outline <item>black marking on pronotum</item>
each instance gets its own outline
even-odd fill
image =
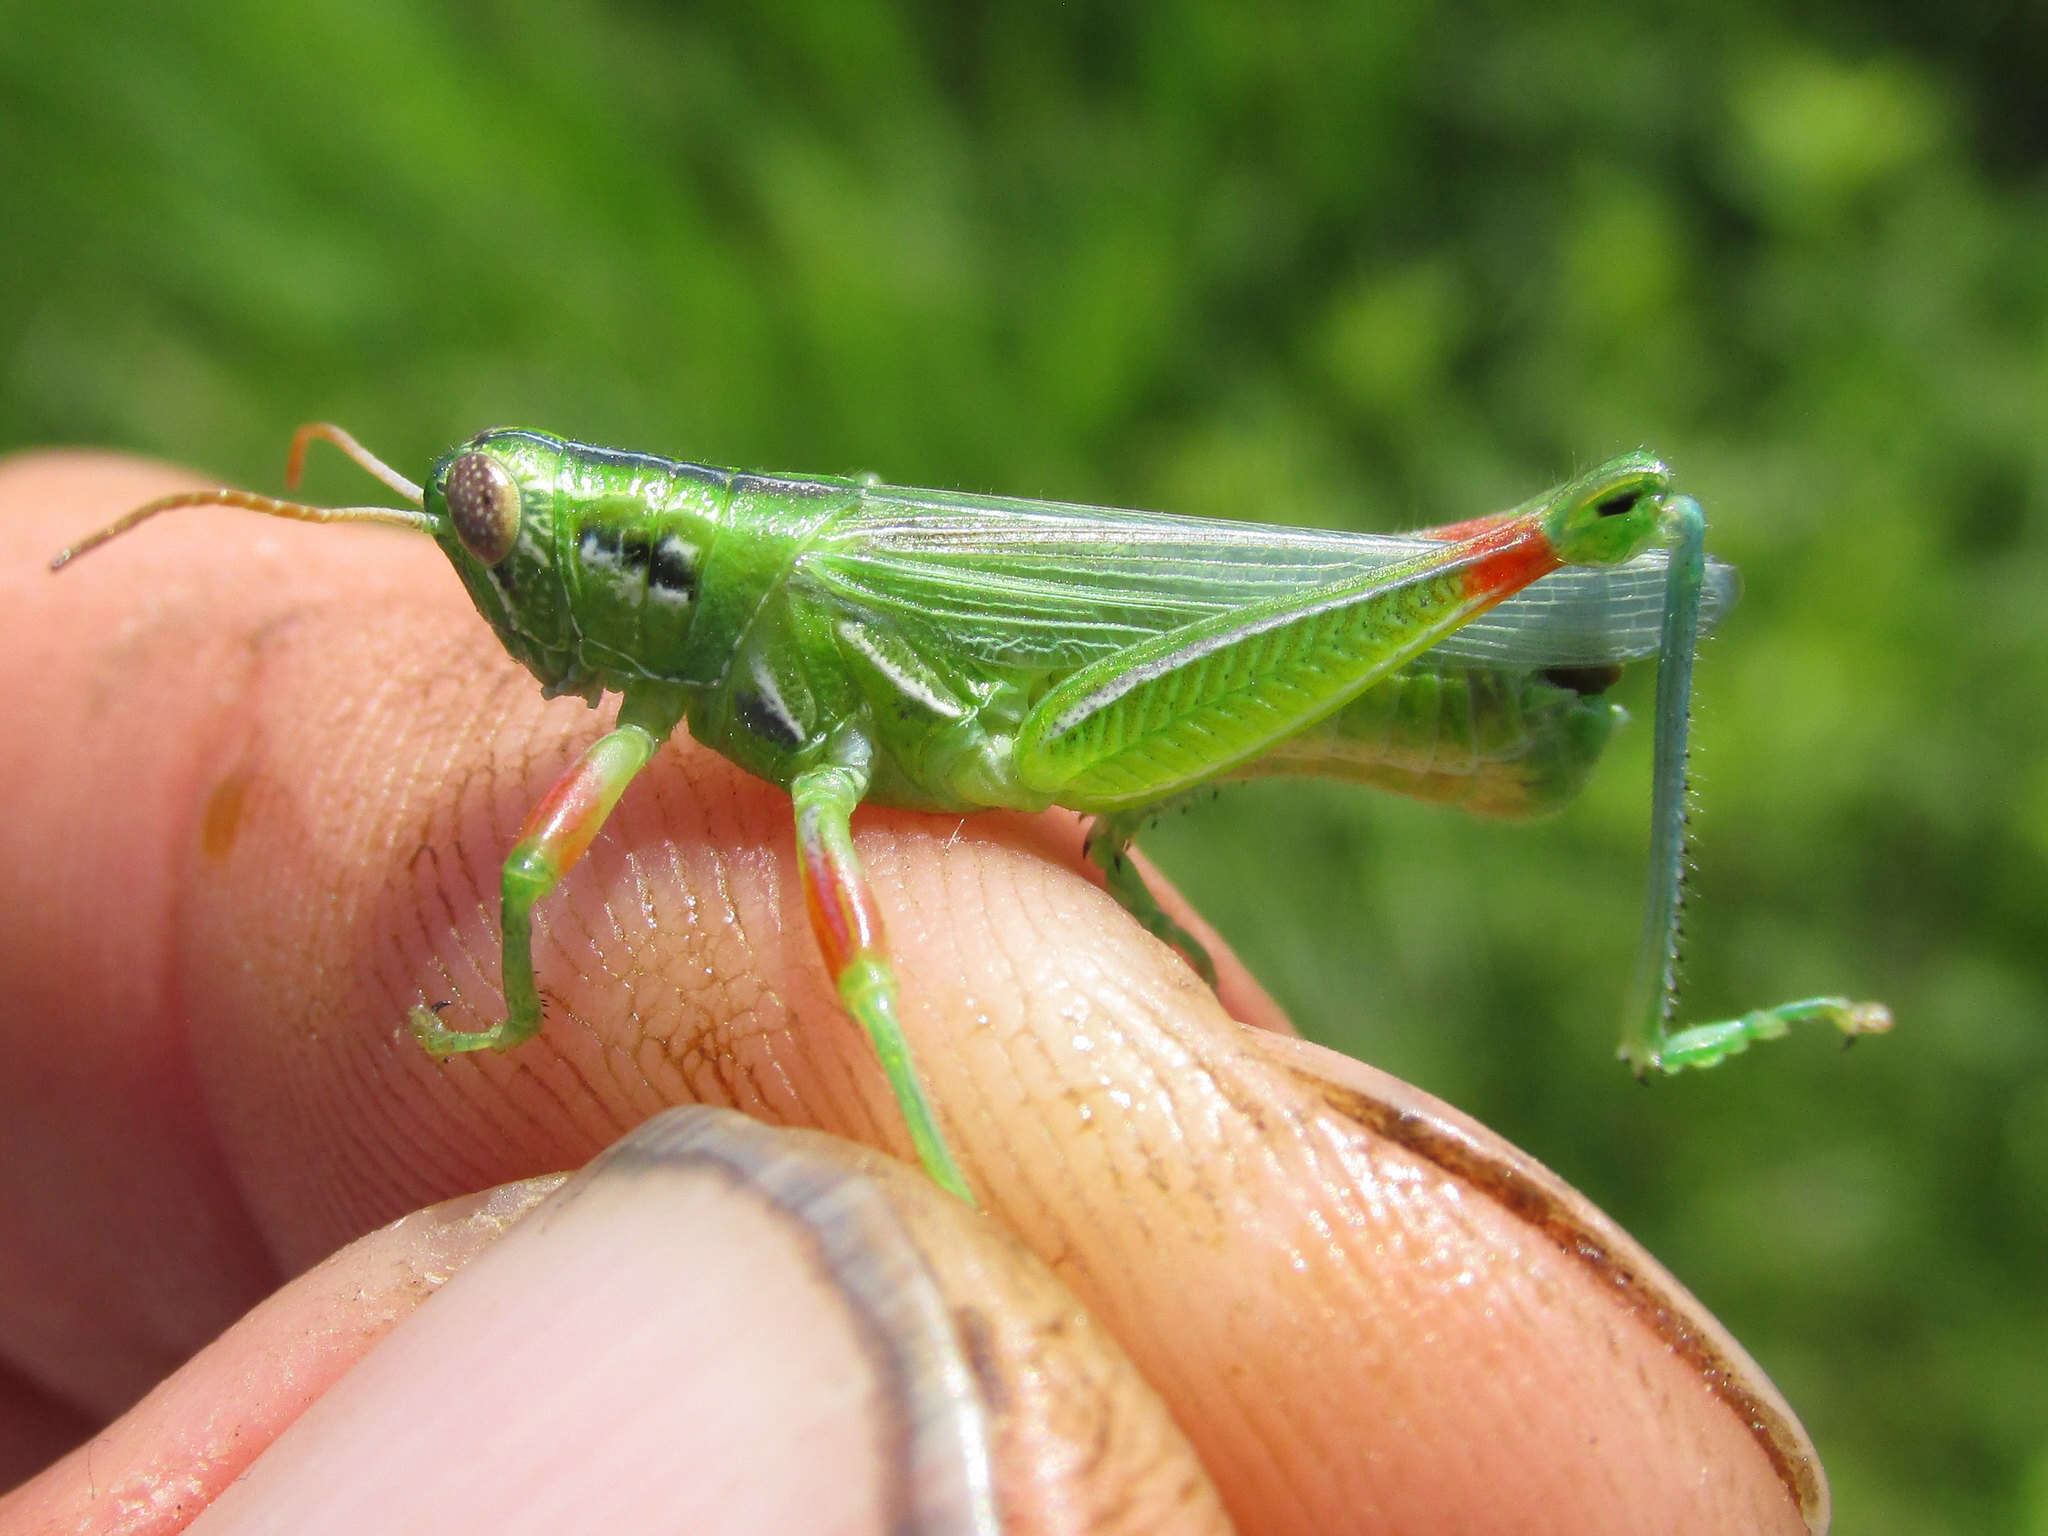
[[[595,523],[585,527],[581,532],[578,543],[578,559],[586,568],[609,570],[617,568],[621,562],[621,531],[615,526],[603,523]]]
[[[697,589],[698,550],[686,538],[670,532],[656,537],[645,529],[625,528],[609,523],[593,523],[579,532],[576,557],[584,569],[615,577],[623,573],[639,573],[656,596],[687,602],[694,599]]]
[[[694,600],[697,589],[697,550],[692,544],[678,535],[671,533],[660,538],[654,546],[648,573],[651,587],[660,591],[674,594],[686,600]]]

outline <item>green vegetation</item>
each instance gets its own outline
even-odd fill
[[[1709,507],[1712,549],[1743,567],[1749,594],[1701,660],[1689,1015],[1837,989],[1891,1002],[1900,1031],[1845,1056],[1801,1040],[1705,1076],[1637,1089],[1609,1059],[1637,924],[1647,795],[1647,675],[1629,741],[1564,818],[1536,828],[1487,826],[1327,785],[1253,785],[1166,827],[1152,845],[1312,1034],[1410,1077],[1495,1125],[1575,1180],[1661,1254],[1767,1364],[1823,1448],[1846,1531],[2048,1530],[2048,225],[2048,24],[2039,8],[1956,3],[1526,7],[1392,3],[1275,15],[1254,7],[715,5],[685,21],[660,5],[347,3],[114,6],[16,6],[0,37],[0,448],[55,441],[133,447],[271,490],[290,428],[328,417],[409,469],[479,426],[511,421],[706,459],[1275,520],[1414,526],[1500,507],[1620,449],[1652,444]],[[326,463],[311,490],[360,487]]]

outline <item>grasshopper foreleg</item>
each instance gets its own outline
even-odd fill
[[[799,864],[812,926],[843,1005],[866,1032],[880,1060],[924,1168],[939,1185],[972,1204],[975,1200],[952,1156],[919,1079],[897,1013],[896,984],[885,946],[880,913],[853,846],[849,818],[867,787],[868,775],[859,767],[833,764],[801,772],[789,786],[795,810]]]
[[[413,1035],[429,1053],[439,1056],[486,1048],[505,1051],[539,1030],[542,1011],[532,963],[531,911],[536,902],[552,891],[588,847],[631,780],[645,766],[681,716],[680,705],[664,696],[627,696],[614,729],[594,743],[535,806],[503,867],[501,889],[502,983],[507,1015],[500,1023],[480,1031],[453,1030],[443,1026],[434,1010],[415,1006],[409,1017]]]

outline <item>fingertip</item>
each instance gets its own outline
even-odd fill
[[[999,1231],[898,1164],[813,1133],[774,1131],[724,1110],[675,1109],[635,1131],[447,1285],[282,1436],[210,1512],[232,1527],[310,1531],[396,1528],[690,1530],[1153,1530],[1130,1512],[1192,1515],[1184,1529],[1222,1529],[1220,1506],[1158,1402],[1068,1300],[1046,1306],[1051,1279]],[[1084,1379],[1094,1391],[1048,1391]]]

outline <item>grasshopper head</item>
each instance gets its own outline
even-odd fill
[[[455,569],[480,614],[489,622],[508,651],[537,677],[551,694],[565,692],[594,697],[598,687],[579,664],[570,596],[556,567],[556,494],[565,445],[561,440],[539,432],[500,428],[482,432],[447,452],[435,463],[423,488],[423,509],[433,537]]]
[[[1554,549],[1565,563],[1579,565],[1614,565],[1632,559],[1660,537],[1671,495],[1671,470],[1655,456],[1641,450],[1618,456],[1556,489],[1547,498],[1546,530]]]

